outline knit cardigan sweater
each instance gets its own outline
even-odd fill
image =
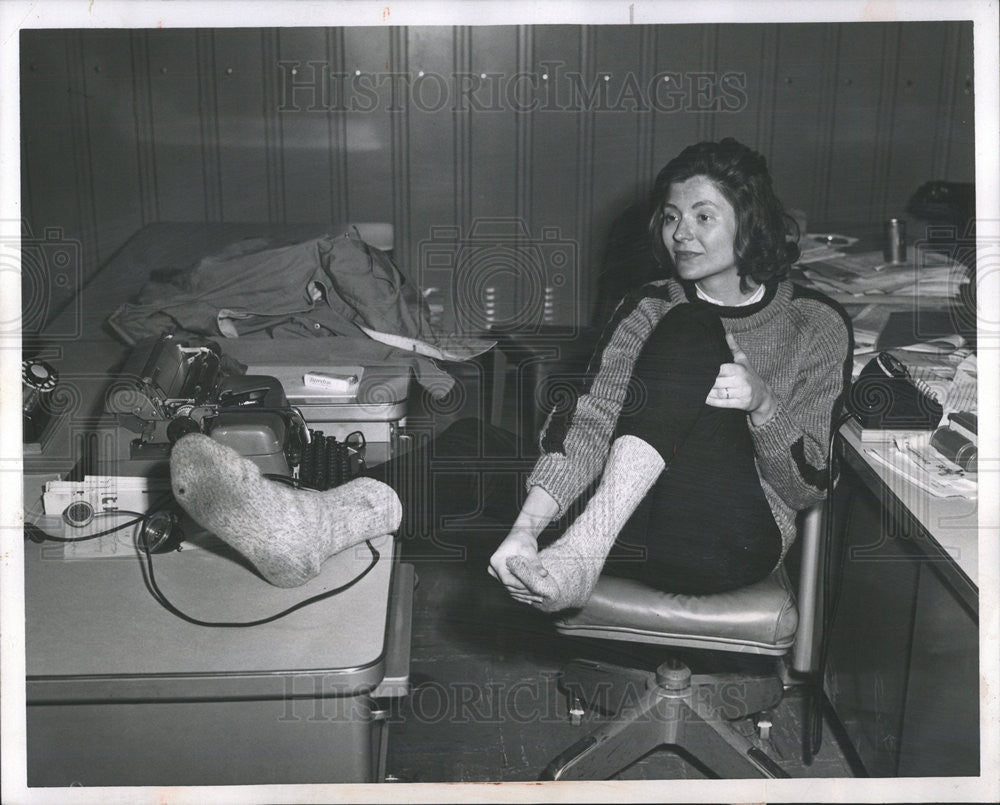
[[[762,487],[783,540],[781,559],[796,537],[795,513],[825,497],[827,449],[832,422],[849,382],[853,342],[850,322],[844,310],[829,298],[785,280],[768,285],[763,300],[744,307],[718,307],[723,326],[746,355],[749,362],[774,393],[778,406],[769,420],[756,427],[747,419],[756,452],[756,463]],[[540,435],[541,456],[527,480],[526,487],[541,486],[555,499],[561,515],[602,473],[638,354],[659,321],[672,307],[695,300],[693,288],[669,279],[650,283],[621,302],[604,331],[588,369],[583,390],[569,411],[561,415],[550,414]]]

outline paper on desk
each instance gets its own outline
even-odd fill
[[[849,294],[852,292],[839,284],[831,283],[825,281],[821,278],[815,276],[806,270],[803,274],[808,280],[810,286],[817,290],[825,293],[834,295],[839,294]]]
[[[140,525],[135,523],[112,533],[92,539],[65,543],[61,543],[63,560],[124,559],[135,560],[139,554],[136,539]],[[134,514],[110,513],[104,516],[96,518],[89,524],[81,528],[66,527],[61,517],[44,516],[38,519],[36,525],[46,533],[61,537],[77,539],[130,523],[136,520]],[[208,532],[184,513],[180,518],[178,525],[183,535],[181,550],[199,550],[223,544],[218,538]]]
[[[845,253],[831,248],[825,245],[813,245],[804,247],[800,244],[801,251],[796,263],[802,265],[829,260],[844,256]]]
[[[925,351],[909,351],[905,349],[897,349],[891,350],[907,367],[911,376],[927,385],[944,408],[944,414],[962,410],[975,410],[976,400],[975,355],[966,347],[961,347],[949,353],[936,353]],[[967,367],[960,371],[963,366]]]
[[[978,413],[977,390],[978,385],[977,374],[977,358],[975,354],[969,354],[962,361],[957,368],[953,379],[944,397],[944,404],[945,414],[963,411]]]
[[[958,367],[972,352],[964,347],[948,353],[939,353],[919,351],[910,352],[900,348],[887,350],[905,365],[911,377],[940,388],[943,400],[951,385]],[[879,353],[873,349],[856,349],[854,355],[853,377],[857,377],[860,372],[869,361]]]
[[[929,434],[918,438],[904,438],[890,445],[881,445],[865,448],[864,452],[876,462],[936,497],[954,497],[973,498],[977,496],[978,485],[974,477],[970,477],[959,467],[946,459],[928,444]]]
[[[851,292],[852,283],[856,280],[858,274],[843,268],[836,263],[840,261],[830,261],[816,264],[803,271],[804,275],[814,282],[822,282],[843,292]]]
[[[954,353],[964,347],[966,343],[964,337],[958,334],[954,334],[933,339],[929,341],[919,342],[897,348],[908,353],[920,353],[944,355]]]
[[[836,257],[811,266],[802,273],[819,286],[841,293],[859,296],[899,295],[904,296],[919,295],[952,297],[957,296],[961,285],[968,281],[968,274],[963,266],[938,253],[921,250],[914,254],[913,259],[903,264],[887,264],[881,252],[870,252]]]

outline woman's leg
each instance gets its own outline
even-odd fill
[[[781,541],[758,482],[745,412],[707,407],[705,400],[722,363],[732,361],[721,322],[710,305],[680,305],[666,314],[645,344],[633,371],[630,397],[636,403],[623,410],[598,489],[579,518],[561,538],[538,555],[545,572],[534,571],[527,562],[516,562],[510,570],[544,598],[540,608],[552,611],[585,603],[620,531],[625,528],[627,539],[619,539],[609,570],[634,575],[660,588],[680,592],[712,592],[741,585],[744,574],[734,579],[732,567],[768,565],[759,575],[764,576],[777,559]],[[758,533],[758,525],[763,527],[762,547],[743,533]],[[665,479],[672,481],[665,496],[658,492]],[[767,554],[762,561],[749,562],[748,555]],[[724,568],[714,566],[717,554],[723,554]],[[684,489],[685,497],[672,497],[676,489]],[[680,558],[681,568],[674,565],[675,555]],[[685,483],[676,485],[675,474]],[[753,523],[743,523],[748,513]]]
[[[760,484],[746,411],[711,407],[704,402],[722,363],[733,360],[721,322],[709,305],[689,305],[685,316],[673,318],[657,330],[637,362],[634,378],[646,394],[646,404],[622,415],[615,435],[631,435],[651,445],[664,459],[667,466],[621,531],[607,566],[609,572],[632,576],[661,589],[676,593],[704,594],[736,589],[764,578],[774,568],[781,552],[781,537]],[[673,355],[667,363],[657,356],[667,349]]]

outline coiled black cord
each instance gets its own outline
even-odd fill
[[[354,578],[342,585],[305,599],[272,615],[248,621],[212,621],[199,619],[186,613],[171,602],[156,581],[151,550],[145,534],[150,519],[157,509],[147,514],[124,510],[100,512],[94,516],[121,515],[134,515],[135,519],[97,533],[79,537],[65,537],[49,534],[34,526],[25,529],[31,540],[37,542],[50,541],[62,543],[80,542],[95,539],[141,523],[135,537],[134,546],[138,554],[143,558],[149,590],[154,599],[166,610],[180,619],[197,626],[217,628],[246,628],[274,622],[296,611],[328,599],[353,587],[372,571],[382,556],[369,539],[364,542],[372,555],[369,564]],[[291,478],[279,475],[265,475],[268,479],[288,484],[296,488],[303,488],[302,484]]]
[[[145,521],[149,515],[127,510],[114,510],[110,511],[94,512],[94,518],[113,515],[132,515],[136,518],[108,529],[92,534],[76,537],[66,537],[49,534],[33,524],[25,523],[25,532],[30,540],[37,543],[48,541],[63,543],[74,543],[92,540],[117,532]]]
[[[145,558],[145,564],[150,590],[155,600],[165,609],[180,619],[197,626],[219,628],[244,628],[258,626],[276,621],[298,610],[325,600],[346,591],[358,583],[373,570],[380,558],[380,554],[369,539],[365,543],[371,554],[371,560],[367,567],[351,580],[335,588],[305,599],[272,615],[248,621],[211,621],[203,620],[187,614],[174,605],[163,592],[156,581],[153,567],[152,554],[145,540],[139,538],[137,548]]]

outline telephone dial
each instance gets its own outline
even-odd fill
[[[881,352],[866,365],[852,385],[848,400],[848,409],[859,421],[863,428],[894,430],[932,430],[937,427],[943,415],[943,408],[927,385],[912,377],[904,364],[889,352]]]

